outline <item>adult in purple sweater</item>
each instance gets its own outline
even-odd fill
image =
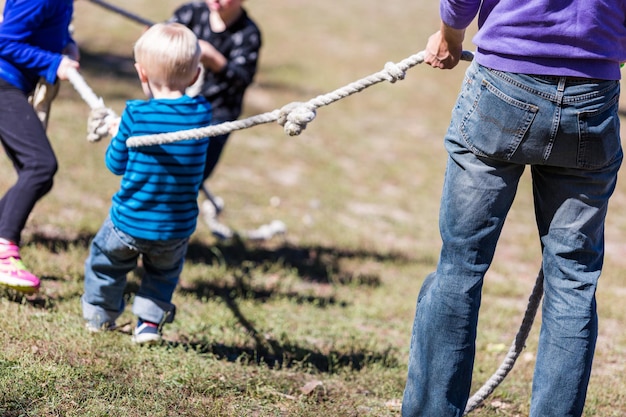
[[[582,416],[597,336],[596,288],[603,264],[605,216],[622,158],[618,112],[620,62],[626,61],[626,0],[538,0],[530,2],[515,0],[440,0],[441,29],[428,39],[424,61],[435,68],[452,69],[459,61],[466,29],[477,16],[479,29],[473,41],[477,47],[473,63],[468,68],[444,142],[449,155],[441,202],[440,229],[443,244],[436,270],[425,279],[418,297],[411,342],[407,381],[404,393],[402,415],[434,417],[462,416],[468,400],[472,376],[478,315],[484,276],[491,263],[501,230],[526,166],[530,167],[544,278],[542,321],[530,405],[530,417],[557,417]]]

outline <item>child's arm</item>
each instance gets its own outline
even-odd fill
[[[10,9],[6,10],[0,37],[0,57],[19,68],[28,68],[50,83],[54,83],[57,78],[57,70],[62,61],[63,57],[60,50],[72,39],[67,37],[67,28],[44,39],[51,47],[58,43],[58,52],[51,52],[43,47],[33,46],[31,40],[34,35],[40,29],[44,19],[45,7],[41,1],[24,1],[13,5]]]
[[[252,83],[257,69],[259,54],[262,43],[260,34],[255,27],[251,26],[244,30],[241,34],[246,40],[238,47],[233,48],[225,58],[226,62],[224,66],[216,73],[219,77],[230,85],[239,85],[245,87]]]
[[[128,148],[125,141],[131,136],[131,131],[130,126],[132,123],[130,114],[127,107],[124,111],[121,117],[117,134],[111,139],[105,155],[105,163],[108,169],[115,175],[122,175],[125,173],[128,160]]]
[[[206,41],[202,40],[198,40],[201,51],[200,61],[204,67],[212,72],[217,73],[223,70],[228,62],[227,60],[213,45]]]
[[[64,80],[68,80],[68,69],[78,69],[80,64],[76,61],[66,56],[62,56],[62,58],[57,68],[56,74],[59,79]]]

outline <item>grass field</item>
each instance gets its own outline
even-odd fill
[[[300,136],[288,137],[276,123],[234,132],[209,186],[227,202],[222,220],[236,230],[246,230],[278,218],[288,226],[287,234],[265,242],[217,241],[201,221],[191,243],[188,259],[174,301],[178,309],[175,323],[165,328],[165,345],[149,348],[133,346],[129,334],[134,319],[129,310],[120,319],[121,331],[90,336],[83,327],[80,308],[84,263],[91,239],[106,216],[119,181],[102,163],[107,140],[93,144],[84,139],[89,108],[67,81],[53,106],[49,134],[61,165],[52,191],[36,207],[25,229],[22,256],[33,271],[43,278],[42,292],[30,298],[0,290],[0,416],[399,416],[415,302],[423,278],[435,267],[440,245],[437,223],[440,192],[446,157],[442,142],[466,63],[453,70],[444,72],[418,65],[396,84],[382,83],[318,110],[316,118]],[[245,117],[274,110],[293,101],[305,101],[382,70],[387,61],[397,62],[422,50],[429,34],[438,28],[437,2],[311,1],[248,0],[245,5],[262,29],[264,42],[258,76],[246,96]],[[474,392],[496,371],[517,331],[540,264],[529,181],[526,175],[506,225],[493,266],[487,275],[477,345]],[[600,333],[585,417],[626,416],[626,311],[623,300],[626,295],[626,188],[621,180],[612,203],[607,224],[607,256],[598,294]],[[108,107],[120,114],[126,100],[143,97],[132,66],[132,44],[144,28],[85,0],[75,2],[75,37],[81,47],[81,73]],[[540,320],[539,316],[517,365],[484,405],[471,416],[528,416],[531,382]],[[110,1],[152,21],[165,20],[180,2],[169,0]],[[16,178],[7,157],[0,158],[0,190],[6,190]],[[129,276],[128,300],[138,288],[138,274]]]

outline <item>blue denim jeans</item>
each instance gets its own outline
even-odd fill
[[[125,309],[124,292],[126,284],[127,274],[137,267],[139,257],[141,254],[144,272],[139,289],[134,299],[132,310],[134,314],[144,320],[156,323],[172,322],[175,312],[175,306],[170,303],[181,273],[188,244],[188,238],[159,241],[154,241],[134,238],[115,227],[108,216],[92,242],[89,255],[85,263],[85,274],[84,293],[81,299],[84,319],[97,328],[105,324],[113,324]]]
[[[604,227],[608,201],[615,188],[617,173],[622,160],[618,114],[619,82],[572,78],[530,76],[490,70],[474,62],[469,66],[444,143],[449,154],[440,208],[440,231],[443,243],[436,271],[426,278],[419,293],[412,332],[407,382],[404,393],[402,415],[433,417],[462,416],[470,393],[478,318],[484,276],[493,259],[496,244],[526,165],[530,165],[537,228],[541,244],[544,281],[541,330],[533,383],[530,415],[534,417],[582,416],[597,336],[596,287],[602,268],[604,251]]]

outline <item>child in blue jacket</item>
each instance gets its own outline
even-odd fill
[[[3,20],[0,24],[0,140],[17,173],[17,181],[0,200],[0,284],[27,293],[36,292],[40,286],[40,279],[26,269],[20,257],[19,248],[22,231],[35,204],[52,188],[54,175],[57,170],[57,160],[43,126],[35,111],[27,100],[40,78],[53,85],[59,79],[67,79],[68,68],[78,69],[78,49],[68,30],[73,12],[73,0],[7,0],[4,7]]]

